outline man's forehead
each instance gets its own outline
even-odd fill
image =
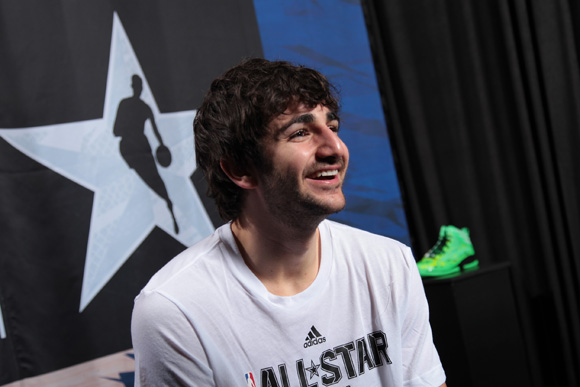
[[[338,113],[332,111],[327,107],[323,105],[318,105],[314,108],[301,104],[297,104],[289,107],[281,114],[273,118],[268,126],[271,129],[276,131],[283,130],[295,123],[303,123],[312,122],[314,118],[314,114],[325,114],[328,120],[338,120]]]

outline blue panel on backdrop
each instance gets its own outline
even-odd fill
[[[409,236],[385,122],[361,6],[358,1],[338,0],[301,0],[293,1],[271,0],[254,0],[255,7],[265,58],[272,60],[286,60],[317,69],[327,76],[340,90],[342,103],[341,124],[341,137],[350,149],[350,165],[344,189],[347,199],[347,207],[341,213],[331,216],[334,220],[376,233],[392,237],[409,245]]]

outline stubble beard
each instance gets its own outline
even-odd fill
[[[286,225],[295,229],[302,229],[312,227],[317,227],[320,222],[325,219],[331,214],[340,212],[345,206],[344,196],[342,192],[342,185],[337,188],[343,196],[343,201],[342,205],[336,205],[326,202],[322,199],[301,191],[298,177],[290,173],[281,173],[270,168],[263,171],[264,195],[268,209],[273,215]]]

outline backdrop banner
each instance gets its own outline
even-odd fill
[[[347,208],[333,219],[408,242],[408,234],[360,4],[348,1],[299,2],[232,0],[216,2],[178,1],[63,1],[59,2],[6,0],[0,4],[0,178],[0,384],[39,375],[131,349],[130,320],[134,297],[159,268],[188,246],[209,235],[222,222],[205,194],[205,184],[195,165],[192,126],[195,111],[212,79],[244,58],[258,56],[304,64],[321,70],[342,89],[343,106],[341,135],[351,150],[351,166],[346,186]]]

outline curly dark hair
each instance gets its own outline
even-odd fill
[[[338,90],[318,71],[302,66],[297,66],[285,61],[270,61],[259,58],[251,58],[244,61],[228,70],[224,74],[213,81],[194,120],[195,149],[197,166],[204,171],[208,184],[208,195],[215,199],[220,215],[225,221],[234,220],[239,216],[244,198],[243,190],[230,180],[220,167],[220,159],[226,159],[231,164],[242,170],[248,170],[252,167],[257,168],[268,164],[263,151],[263,141],[267,132],[268,124],[294,104],[302,104],[311,108],[322,105],[337,113],[339,109]]]

